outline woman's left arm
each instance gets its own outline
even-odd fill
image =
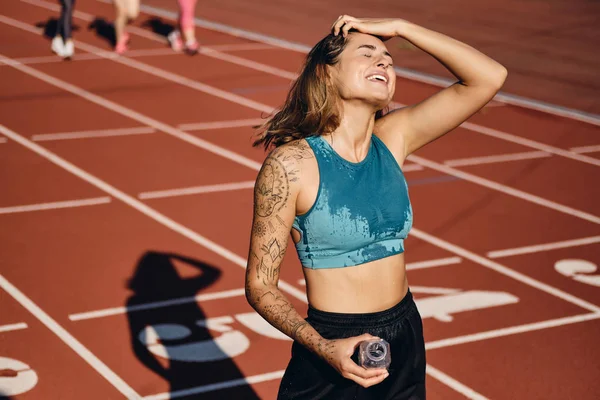
[[[342,34],[350,29],[355,29],[361,32],[386,37],[399,36],[431,55],[446,67],[459,80],[455,84],[438,92],[420,103],[394,111],[377,121],[376,133],[397,151],[403,147],[404,152],[403,156],[407,156],[426,144],[436,139],[459,125],[489,102],[501,88],[507,76],[507,71],[505,67],[472,47],[454,39],[404,20],[394,19],[377,20],[371,19],[363,20],[347,17],[352,19],[340,25]]]

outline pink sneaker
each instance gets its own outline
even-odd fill
[[[176,29],[169,33],[168,37],[167,38],[171,47],[174,51],[178,52],[182,51],[184,46],[182,41],[180,32]]]
[[[193,55],[198,53],[199,49],[200,46],[198,41],[196,40],[192,40],[194,41],[189,41],[185,43],[185,49],[187,54]]]
[[[130,41],[130,34],[126,32],[124,32],[121,36],[120,40],[117,41],[114,51],[118,54],[120,55],[124,53],[128,50],[128,46],[127,46]]]

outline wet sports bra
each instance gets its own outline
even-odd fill
[[[412,209],[409,198],[406,180],[400,167],[386,145],[377,136],[373,135],[366,159],[357,163],[349,162],[343,158],[320,136],[305,138],[315,154],[319,170],[319,187],[317,197],[312,207],[304,214],[296,216],[293,226],[302,236],[296,246],[299,259],[304,267],[315,269],[336,268],[354,266],[404,252],[404,240],[412,226]]]

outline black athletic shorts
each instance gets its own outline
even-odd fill
[[[423,334],[422,321],[410,291],[396,306],[384,311],[364,314],[346,314],[325,312],[309,307],[307,320],[325,339],[336,339],[357,336],[366,333],[382,338],[389,342],[391,347],[391,364],[388,370],[390,375],[381,383],[371,387],[365,388],[343,377],[326,362],[297,342],[293,342],[291,359],[280,384],[278,400],[352,399],[395,400],[425,400],[425,373],[426,361]],[[352,358],[357,362],[357,352]]]

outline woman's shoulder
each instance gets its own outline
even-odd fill
[[[318,174],[318,167],[314,152],[305,139],[297,139],[276,147],[269,152],[262,166],[261,173],[274,173],[279,176],[279,179],[287,181],[290,186],[300,186],[308,181],[312,180],[313,175]]]
[[[310,160],[315,158],[314,151],[308,143],[306,139],[298,139],[286,143],[275,148],[268,153],[267,159],[272,158],[281,162],[292,165],[299,165],[304,164],[305,160]]]

